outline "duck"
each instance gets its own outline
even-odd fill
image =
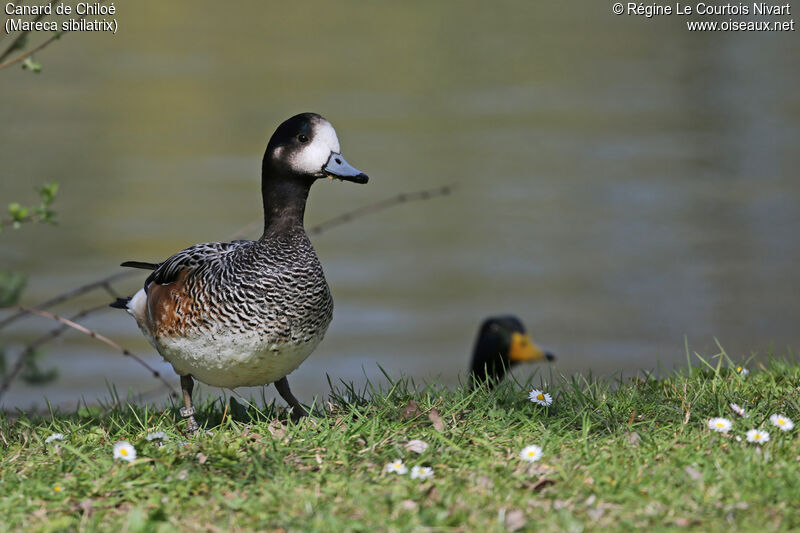
[[[491,389],[501,382],[509,369],[520,363],[556,360],[554,354],[544,350],[534,343],[520,319],[512,315],[502,315],[487,317],[479,327],[471,361],[469,374],[471,387],[484,385]]]
[[[293,419],[307,416],[306,408],[292,395],[287,378],[315,349],[323,338],[333,317],[333,300],[320,262],[304,228],[304,214],[311,185],[324,178],[363,184],[368,182],[368,176],[348,163],[342,155],[337,133],[328,120],[315,113],[301,113],[282,122],[270,138],[262,161],[261,190],[264,214],[264,229],[260,239],[196,244],[178,252],[161,262],[126,261],[120,266],[151,270],[142,288],[131,297],[118,299],[110,306],[126,310],[135,320],[144,336],[180,377],[184,406],[179,410],[190,434],[199,429],[192,403],[192,394],[195,380],[217,387],[231,388],[272,384],[291,409]]]

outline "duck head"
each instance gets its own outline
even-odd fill
[[[555,359],[553,354],[543,350],[533,342],[531,338],[526,332],[522,323],[516,316],[498,316],[487,318],[480,327],[473,354],[470,372],[471,379],[477,383],[489,383],[490,387],[502,380],[508,369],[522,362],[551,361]]]
[[[311,185],[319,178],[328,178],[367,184],[368,176],[348,163],[342,155],[338,138],[332,125],[323,117],[314,113],[303,113],[294,116],[283,122],[272,135],[265,152],[262,165],[262,191],[265,219],[264,236],[287,231],[302,226],[306,202]]]
[[[264,158],[264,167],[276,175],[290,174],[302,179],[313,180],[326,177],[359,183],[367,183],[368,176],[348,163],[342,155],[338,138],[332,125],[323,117],[314,113],[303,113],[294,116],[282,123],[271,137]]]

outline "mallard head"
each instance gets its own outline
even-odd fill
[[[482,324],[479,330],[473,353],[470,374],[470,379],[477,383],[487,382],[492,386],[502,380],[508,369],[519,363],[547,360],[552,361],[556,357],[551,353],[543,350],[535,344],[527,333],[522,323],[517,317],[509,315],[491,317],[487,318]]]

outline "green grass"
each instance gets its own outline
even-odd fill
[[[126,404],[40,418],[4,417],[0,421],[2,456],[0,460],[0,529],[34,531],[81,530],[160,531],[182,530],[397,531],[420,530],[506,531],[557,531],[654,529],[659,531],[688,528],[703,531],[797,530],[800,526],[800,427],[782,433],[768,423],[769,414],[782,413],[800,422],[800,366],[775,360],[744,378],[722,366],[723,354],[715,362],[663,380],[644,378],[623,381],[550,378],[548,389],[556,398],[548,409],[527,400],[527,388],[510,381],[493,392],[414,387],[402,379],[387,390],[339,390],[314,422],[291,423],[280,410],[212,401],[199,408],[199,421],[211,430],[191,439],[182,434],[176,408]],[[429,465],[435,469],[434,479],[421,481],[382,472],[384,464],[399,457],[408,465]],[[134,443],[140,457],[132,464],[112,460],[112,445],[121,439]],[[542,445],[545,456],[537,463],[522,463],[518,452],[529,443]],[[762,447],[745,441],[744,432],[754,426],[768,429],[772,439]],[[730,435],[709,432],[705,422],[716,415],[734,420]],[[166,431],[170,440],[160,448],[144,439],[154,430]],[[403,448],[410,438],[428,442],[428,450],[418,455]],[[745,406],[751,418],[739,419],[729,410],[730,401]],[[66,434],[59,448],[43,442],[53,431]]]

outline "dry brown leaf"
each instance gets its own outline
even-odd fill
[[[83,513],[86,517],[91,517],[93,513],[93,500],[90,498],[80,502],[78,505],[79,508]]]
[[[429,447],[428,443],[424,441],[418,439],[414,439],[405,443],[404,447],[408,451],[420,454],[426,451]]]
[[[524,512],[520,510],[513,510],[506,513],[505,520],[505,525],[507,530],[512,532],[521,529],[525,526],[527,521],[525,517]]]
[[[597,521],[600,520],[605,513],[605,510],[601,508],[592,508],[586,511],[589,518],[593,521]]]
[[[439,432],[443,432],[445,427],[444,422],[441,416],[438,411],[434,407],[429,411],[428,416],[429,420],[433,423],[433,427]]]
[[[440,496],[435,486],[433,486],[426,492],[425,496],[427,501],[432,502],[437,502],[440,500]]]
[[[338,429],[343,432],[347,430],[347,425],[344,421],[344,417],[339,416],[334,420],[333,427]]]
[[[411,511],[417,510],[418,504],[412,500],[406,499],[401,502],[401,507],[406,510]]]
[[[536,481],[532,483],[527,483],[526,488],[534,492],[538,492],[551,485],[555,484],[556,482],[555,480],[547,478],[543,476]]]
[[[419,406],[417,402],[413,400],[409,400],[409,401],[403,408],[400,414],[401,418],[408,420],[416,417],[422,414],[422,411]]]
[[[268,426],[268,430],[273,437],[277,439],[281,439],[285,436],[285,432],[284,427],[281,421],[277,420],[272,420]]]
[[[207,460],[207,456],[201,452],[198,452],[196,456],[198,463],[202,465],[203,464],[205,464]]]

